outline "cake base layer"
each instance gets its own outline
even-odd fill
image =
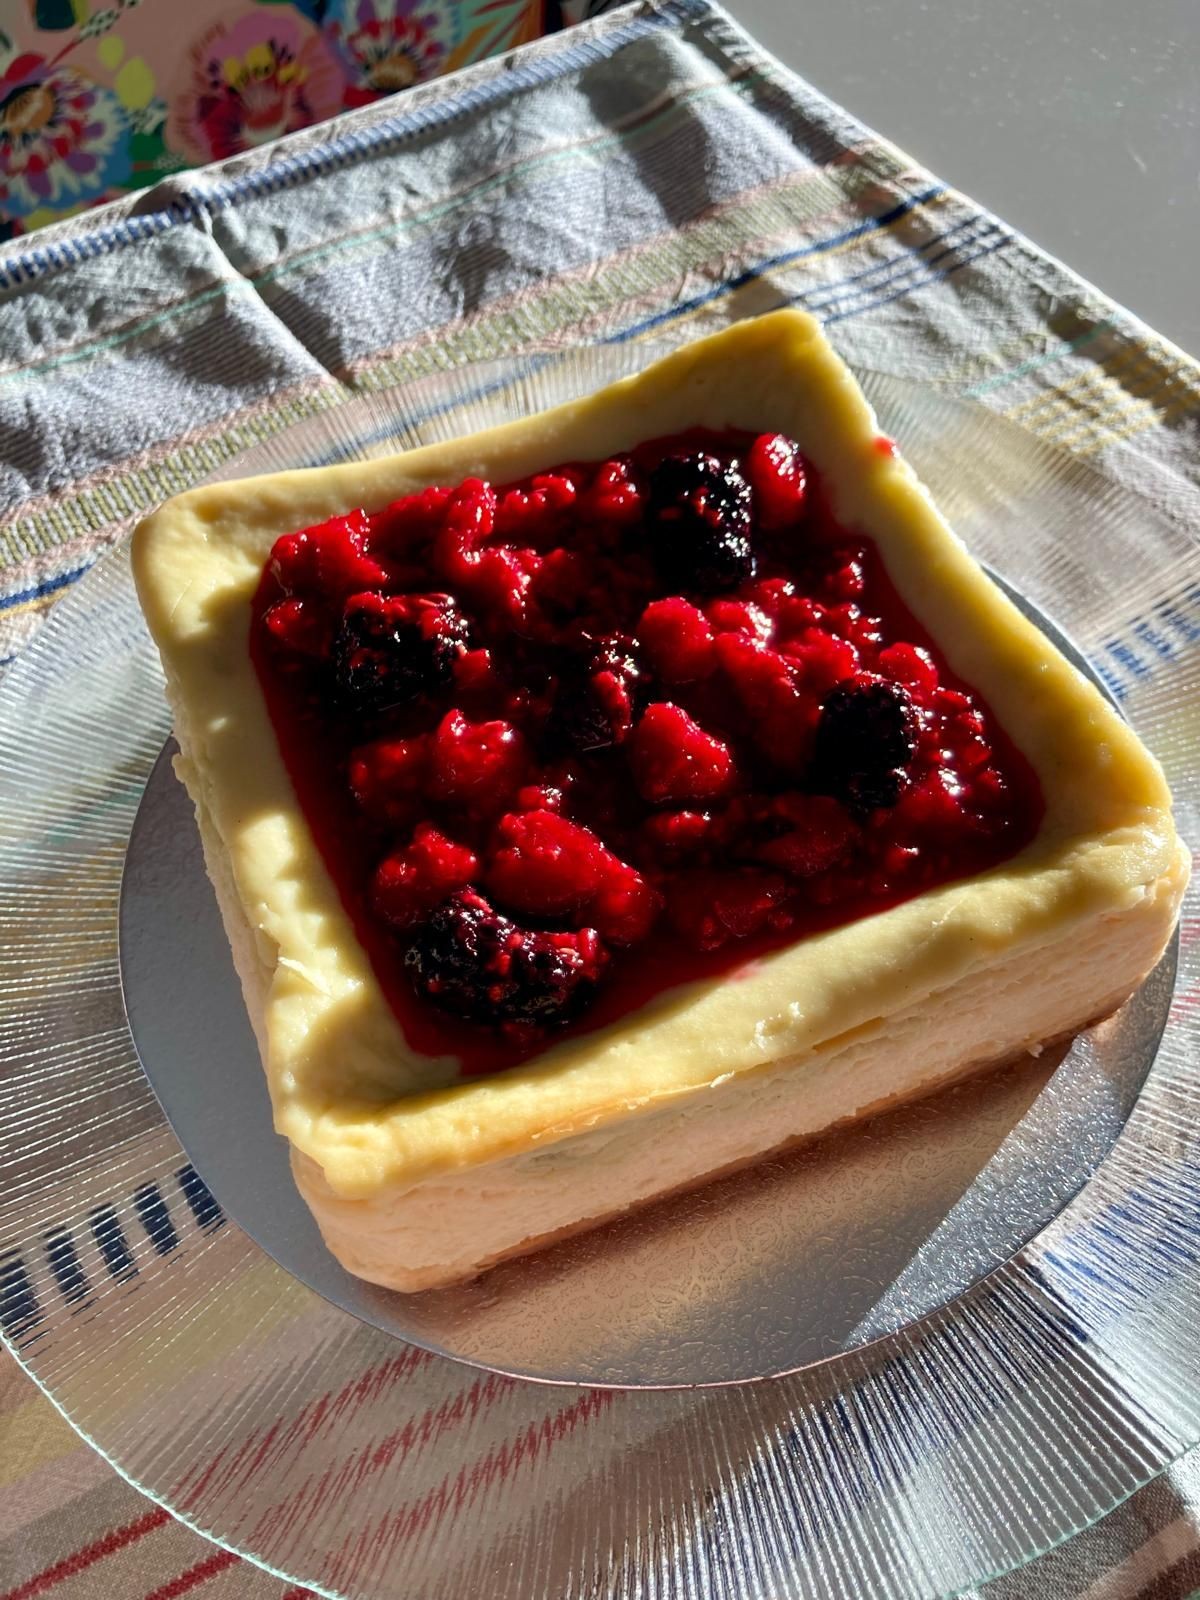
[[[954,984],[889,1017],[879,1017],[801,1056],[778,1060],[754,1072],[729,1075],[679,1104],[670,1099],[651,1111],[459,1172],[448,1172],[362,1200],[341,1198],[330,1189],[318,1164],[293,1149],[293,1175],[329,1247],[348,1271],[387,1288],[412,1292],[461,1281],[504,1259],[529,1252],[667,1195],[681,1192],[844,1124],[918,1099],[954,1081],[1034,1052],[1117,1009],[1155,964],[1169,936],[1187,867],[1182,852],[1175,871],[1148,885],[1124,912],[1065,929],[1053,943],[984,964]]]

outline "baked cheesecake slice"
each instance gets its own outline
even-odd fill
[[[1160,768],[1110,706],[1004,598],[947,527],[812,319],[783,311],[706,338],[589,398],[487,432],[387,458],[204,487],[170,501],[137,529],[132,556],[141,602],[162,657],[188,791],[297,1182],[331,1250],[352,1273],[405,1292],[442,1284],[1064,1036],[1121,1005],[1161,955],[1189,873]]]

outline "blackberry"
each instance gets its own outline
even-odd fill
[[[340,698],[354,710],[377,711],[405,703],[449,680],[456,659],[470,647],[468,622],[449,596],[437,594],[410,594],[391,596],[372,591],[353,595],[347,600],[333,647],[334,678]]]
[[[562,674],[550,722],[551,738],[582,754],[607,749],[624,742],[632,729],[636,714],[638,691],[643,675],[635,641],[625,634],[615,634],[592,642],[589,652],[581,661],[572,662]]]
[[[548,1029],[562,1025],[579,1015],[592,999],[608,962],[608,954],[595,929],[556,933],[524,929],[495,910],[486,898],[471,889],[462,889],[443,900],[416,935],[404,958],[415,991],[442,1009],[474,1022],[509,1029],[515,1026]]]
[[[908,785],[908,775],[902,767],[865,774],[853,774],[845,782],[843,796],[849,809],[857,815],[863,816],[874,810],[893,808]]]
[[[907,783],[906,768],[917,748],[917,717],[911,696],[902,685],[868,673],[859,673],[836,686],[824,701],[819,717],[814,747],[814,771],[819,785],[838,797],[859,814],[895,805]]]
[[[667,455],[650,473],[648,526],[653,555],[661,577],[678,590],[712,595],[732,589],[754,576],[755,564],[751,538],[752,492],[737,466],[704,451]]]

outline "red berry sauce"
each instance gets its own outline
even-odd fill
[[[319,848],[412,1049],[459,1056],[464,1073],[491,1072],[523,1061],[559,1038],[606,1025],[671,986],[748,966],[766,952],[998,864],[1032,839],[1044,811],[1036,777],[978,695],[956,678],[894,589],[870,540],[837,525],[812,470],[787,438],[691,432],[598,464],[571,465],[503,489],[475,480],[425,491],[372,513],[360,510],[277,540],[256,595],[250,647],[285,763]]]

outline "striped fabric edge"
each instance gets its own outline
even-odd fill
[[[143,467],[110,467],[66,499],[51,495],[22,512],[0,535],[0,559],[9,558],[8,592],[0,596],[0,614],[41,611],[87,570],[98,551],[154,505],[278,429],[348,397],[348,391],[306,381],[281,399],[277,396],[248,408],[233,427],[216,424],[187,443],[148,453]],[[945,187],[932,183],[889,208],[833,234],[760,258],[698,294],[613,330],[603,307],[582,321],[583,334],[615,341],[640,339],[732,300],[764,278],[890,229],[921,208],[954,202],[966,210],[954,224],[895,257],[829,283],[773,297],[771,304],[799,303],[832,323],[865,314],[944,278],[997,251],[1024,243],[1004,225]],[[1085,455],[1165,421],[1178,421],[1200,405],[1200,368],[1146,329],[1139,340],[1137,321],[1095,294],[1095,303],[1110,313],[1038,359],[1041,366],[1077,353],[1101,333],[1119,333],[1125,343],[1095,371],[1008,409],[1006,413],[1046,440]],[[346,384],[360,394],[424,376],[446,364],[448,348],[454,363],[492,358],[513,346],[512,305],[502,305],[438,329],[436,339],[423,335],[345,370]],[[531,302],[563,301],[561,319],[522,328],[522,342],[553,341],[563,329],[581,329],[579,300],[568,274],[547,284]],[[627,308],[662,291],[629,281],[620,258],[585,276],[591,293]],[[984,397],[1030,370],[1026,361],[1007,374],[993,375],[966,392]],[[663,240],[655,238],[631,253],[654,257]],[[728,210],[743,211],[746,196],[738,196]],[[753,253],[754,241],[741,240],[741,254]],[[703,276],[704,261],[688,266]],[[728,262],[728,244],[715,253]]]
[[[1085,455],[1151,424],[1176,421],[1200,403],[1196,364],[1145,329],[1140,339],[1099,360],[1099,371],[1079,376],[1061,390],[1047,390],[1007,412],[1042,437]],[[948,230],[897,258],[789,298],[833,322],[866,313],[1001,248],[1024,242],[987,213],[975,210]],[[431,339],[426,335],[371,357],[337,374],[360,392],[424,374],[445,363],[447,343],[455,360],[487,359],[511,344],[511,338],[485,339],[466,320],[437,329],[438,359],[422,362],[413,355]],[[810,255],[825,254],[878,226],[889,227],[915,207],[905,203],[848,231],[760,261],[709,289],[702,297],[670,309],[602,338],[640,338],[756,281],[765,273]],[[18,591],[0,599],[12,606],[36,597],[20,591],[20,562],[58,542],[43,520],[48,512],[61,528],[66,506],[60,495],[49,495],[23,508],[2,534]],[[982,397],[1040,365],[1078,351],[1089,339],[1124,325],[1136,336],[1135,319],[1109,306],[1111,314],[1036,362],[1022,362],[1012,372],[993,376],[968,391]],[[605,273],[566,274],[547,285],[538,297],[521,290],[512,300],[545,301],[585,276],[591,285],[614,276],[615,291],[606,298],[636,304],[633,286],[620,281],[620,259],[605,263]],[[105,469],[75,491],[75,502],[99,483],[121,487],[134,478],[138,468],[124,465]],[[159,498],[195,479],[172,474],[173,482],[153,481],[146,487]],[[919,270],[914,256],[943,245],[922,278],[908,280],[903,274]],[[919,198],[926,203],[962,198],[934,186]],[[655,239],[627,254],[653,254],[663,241]],[[860,285],[857,303],[843,305],[857,279],[874,279]],[[543,320],[533,336],[553,338],[557,330]],[[138,494],[129,514],[143,511],[153,500]],[[572,298],[571,328],[578,331],[578,299]],[[489,307],[480,317],[491,323],[500,313],[499,307]],[[958,256],[941,274],[934,271],[943,257]],[[87,536],[95,537],[96,519],[86,516]],[[964,260],[962,245],[978,247]],[[692,262],[689,269],[704,272],[704,265]],[[973,238],[954,237],[973,228]]]
[[[108,468],[68,498],[49,496],[13,519],[0,536],[0,560],[7,544],[9,592],[0,596],[0,617],[41,611],[86,570],[100,549],[127,529],[133,520],[255,441],[300,418],[347,398],[330,384],[313,390],[309,379],[298,390],[259,403],[242,414],[234,428],[215,426],[179,447],[149,453],[142,468]],[[413,342],[413,353],[402,358],[393,352],[346,375],[357,391],[374,390],[398,379],[420,377],[445,365],[449,328],[436,348],[421,336]],[[870,217],[794,253],[797,259],[837,249],[892,226],[923,205],[937,201],[939,190],[933,185],[875,217]],[[482,359],[513,347],[509,308],[485,313],[487,326],[463,325],[454,360]],[[899,257],[853,276],[872,280],[855,285],[861,300],[848,314],[871,310],[877,288],[912,265],[913,251]],[[541,320],[536,334],[550,342],[570,323],[578,327],[579,303],[557,279],[546,292],[551,299],[565,297],[557,323]],[[590,275],[591,285],[612,280],[606,299],[609,305],[636,303],[635,289],[646,289],[623,278],[616,262],[605,273]],[[838,283],[813,292],[816,307],[843,292]],[[977,225],[978,218],[964,218],[950,234]],[[839,193],[835,211],[853,206],[852,198]],[[944,243],[949,254],[950,235],[935,235],[929,244]],[[717,253],[727,261],[731,250],[725,241]],[[729,210],[738,215],[743,196]],[[650,241],[649,254],[661,241]]]
[[[81,1545],[0,1594],[0,1600],[36,1600],[81,1580],[93,1594],[110,1592],[113,1581],[129,1581],[133,1574],[126,1572],[123,1580],[112,1570],[113,1562],[127,1552],[138,1552],[140,1565],[155,1565],[169,1574],[150,1587],[122,1588],[123,1600],[174,1600],[205,1585],[220,1574],[240,1567],[246,1581],[237,1587],[256,1600],[309,1600],[315,1591],[267,1573],[230,1550],[214,1545],[159,1506],[135,1518],[117,1523],[109,1531]],[[142,1555],[142,1548],[149,1539],[158,1547],[150,1554]],[[137,1504],[130,1493],[129,1506]]]
[[[822,255],[891,227],[922,205],[936,200],[940,191],[932,185],[874,217],[861,218],[857,179],[850,193],[835,189],[823,168],[762,190],[746,192],[683,229],[657,236],[602,264],[599,273],[589,266],[553,278],[533,292],[524,289],[483,310],[409,339],[335,375],[358,394],[427,375],[448,365],[493,358],[516,344],[552,343],[566,330],[603,333],[613,309],[638,303],[681,270],[704,273],[711,259],[720,260],[754,247],[744,236],[747,226],[757,235],[763,227],[787,235],[806,219],[787,207],[787,193],[825,184],[834,203],[829,217],[849,208],[861,221],[796,251],[796,257]],[[59,491],[25,503],[0,532],[0,559],[15,567],[68,538],[95,538],[97,526],[116,511],[137,515],[193,480],[195,471],[214,469],[225,456],[224,439],[236,448],[255,441],[245,435],[263,428],[261,413],[276,409],[281,425],[295,419],[293,397],[302,394],[301,411],[331,405],[346,397],[322,379],[315,393],[305,394],[315,381],[307,378],[281,403],[277,395],[248,407],[231,427],[228,418],[187,438],[150,449],[139,459],[153,470],[134,462],[105,467],[65,496]],[[909,255],[867,270],[871,278],[908,264]],[[699,246],[664,254],[665,248],[696,236]],[[651,261],[657,274],[651,289],[639,265]],[[892,183],[901,184],[907,175],[896,171]],[[8,581],[20,583],[19,570]]]
[[[1066,1548],[1062,1547],[1012,1575],[970,1592],[970,1600],[1099,1600],[1183,1600],[1194,1593],[1197,1576],[1197,1534],[1191,1506],[1162,1483],[1153,1484],[1112,1513],[1107,1523],[1121,1523],[1136,1515],[1147,1535],[1123,1561],[1093,1577],[1095,1565],[1073,1582],[1066,1568]],[[118,1524],[0,1593],[0,1600],[33,1600],[171,1523],[172,1519],[163,1507],[154,1507],[135,1519]],[[175,1559],[188,1562],[164,1587],[183,1582],[193,1588],[239,1560],[230,1553],[210,1551],[202,1561],[191,1560],[194,1553],[209,1548],[187,1524],[173,1525]],[[273,1600],[300,1600],[312,1591],[291,1585],[278,1597],[269,1574],[249,1565],[246,1572],[248,1595]],[[146,1593],[145,1600],[162,1592],[156,1588]],[[206,1565],[220,1557],[219,1565]]]
[[[605,146],[635,147],[631,139],[713,95],[731,93],[745,97],[773,87],[768,71],[733,67],[727,76],[707,77],[678,85],[671,93],[658,93],[626,115],[612,121],[594,135],[581,136],[563,144],[546,144],[536,152],[472,175],[470,181],[453,190],[443,191],[422,209],[405,209],[402,214],[297,250],[254,269],[231,268],[232,276],[221,276],[194,286],[191,292],[100,333],[87,332],[35,360],[0,365],[0,383],[8,383],[108,353],[172,318],[224,294],[248,293],[311,267],[314,261],[373,248],[390,250],[398,237],[420,233],[457,210],[476,206],[482,192],[492,185],[509,183],[565,158],[588,160]],[[889,146],[873,139],[864,139],[862,150],[855,152],[863,183],[892,178],[897,164]],[[850,152],[830,139],[829,166]],[[817,152],[810,152],[814,163],[809,174],[821,173]]]

